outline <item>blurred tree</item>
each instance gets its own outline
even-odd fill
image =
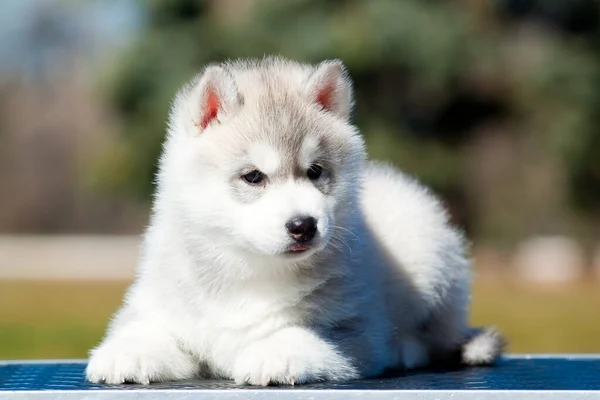
[[[313,63],[327,58],[340,58],[347,64],[355,81],[357,104],[355,120],[365,133],[371,157],[387,159],[419,177],[445,196],[456,219],[480,239],[507,243],[529,234],[570,230],[579,219],[568,212],[570,202],[587,206],[584,216],[598,218],[600,193],[599,134],[595,120],[600,102],[595,88],[600,68],[592,38],[598,33],[598,19],[588,15],[599,4],[594,0],[561,1],[507,0],[497,2],[396,0],[219,0],[152,0],[147,3],[148,26],[136,45],[128,50],[106,79],[107,96],[125,122],[121,147],[105,153],[104,181],[118,189],[128,186],[132,193],[149,198],[171,98],[179,86],[209,62],[240,57],[255,57],[273,53]]]

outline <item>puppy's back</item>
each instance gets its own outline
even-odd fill
[[[469,282],[469,264],[464,255],[465,247],[462,235],[450,226],[447,214],[441,203],[431,192],[416,181],[387,165],[372,162],[367,164],[363,174],[363,190],[361,198],[362,208],[367,224],[381,248],[385,251],[392,268],[402,275],[415,290],[420,299],[415,299],[430,308],[445,302],[449,291],[456,290],[467,290]]]

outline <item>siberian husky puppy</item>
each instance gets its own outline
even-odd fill
[[[92,351],[86,372],[88,381],[109,383],[174,381],[205,377],[233,379],[238,383],[256,385],[341,381],[372,377],[390,368],[411,369],[442,361],[474,365],[493,363],[502,352],[503,338],[492,329],[472,329],[467,321],[470,292],[470,267],[462,234],[449,225],[447,214],[438,200],[419,183],[391,167],[367,161],[363,136],[350,120],[353,97],[350,79],[341,61],[325,61],[317,65],[305,65],[278,57],[210,65],[179,92],[174,100],[159,169],[151,220],[144,239],[136,278],[114,318],[102,343]]]

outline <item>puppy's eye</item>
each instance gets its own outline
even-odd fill
[[[311,180],[315,180],[319,179],[322,173],[322,168],[321,166],[316,164],[312,164],[307,171],[307,177]]]
[[[262,172],[257,170],[254,170],[244,175],[242,175],[242,177],[247,183],[252,184],[258,184],[262,182],[265,176]]]

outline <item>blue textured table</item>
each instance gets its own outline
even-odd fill
[[[263,388],[239,386],[230,381],[206,380],[146,385],[94,385],[86,383],[84,378],[85,360],[21,361],[0,361],[0,398],[21,399],[73,399],[77,398],[96,399],[152,399],[156,398],[199,399],[255,399],[272,398],[295,399],[351,399],[359,397],[373,399],[505,399],[600,399],[600,355],[545,355],[541,356],[508,356],[492,367],[439,371],[418,371],[398,374],[390,377],[337,384],[314,384],[291,387],[271,387]]]

